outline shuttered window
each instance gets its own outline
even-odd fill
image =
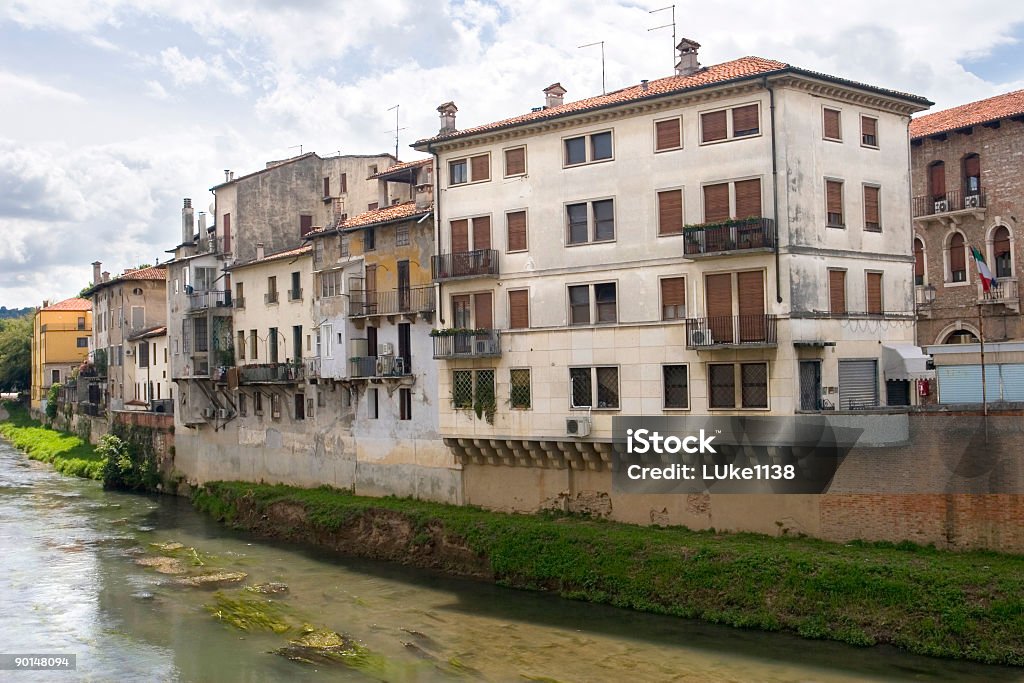
[[[662,320],[680,320],[686,318],[686,301],[685,278],[681,277],[661,278]]]
[[[847,313],[845,284],[846,272],[841,270],[829,270],[829,290],[830,312],[834,315],[842,315]]]
[[[661,191],[657,193],[659,222],[659,235],[682,234],[683,227],[682,189]]]
[[[473,250],[491,249],[491,223],[489,215],[472,218],[473,230]]]
[[[312,229],[312,225],[313,219],[312,215],[300,215],[300,236],[304,236],[309,233]]]
[[[825,184],[826,186],[827,224],[830,227],[845,227],[843,211],[843,182],[834,180],[826,180]]]
[[[882,287],[882,273],[872,272],[866,273],[866,293],[867,313],[879,315],[883,314]]]
[[[505,163],[505,176],[521,175],[526,173],[526,147],[516,147],[518,148],[508,149],[504,151]]]
[[[751,180],[739,181],[734,184],[736,209],[735,214],[735,218],[739,219],[753,217],[762,217],[761,192],[761,183],[760,179],[753,179]]]
[[[755,135],[759,133],[759,108],[757,104],[751,104],[732,109],[733,137],[739,137],[751,135]]]
[[[925,271],[924,248],[923,242],[919,239],[914,239],[914,248],[915,268],[914,272],[915,278],[915,285],[925,285]]]
[[[489,179],[489,156],[485,154],[476,156],[470,158],[470,164],[471,182],[477,182]]]
[[[762,271],[737,272],[737,293],[739,319],[737,325],[741,342],[757,342],[766,341],[768,337],[767,322],[765,315],[764,276]]]
[[[514,290],[508,292],[509,310],[509,325],[510,329],[524,329],[529,327],[529,294],[528,290]]]
[[[840,111],[826,108],[823,111],[823,132],[824,138],[832,140],[842,140],[841,121],[841,116]]]
[[[968,177],[976,176],[980,176],[980,157],[976,154],[968,155],[964,160],[964,175]]]
[[[732,316],[733,312],[732,295],[732,273],[706,275],[705,280],[705,287],[706,309],[709,330],[715,343],[733,343],[733,323]]]
[[[728,135],[727,128],[727,112],[726,110],[701,114],[701,139],[704,143],[717,141],[726,139]]]
[[[469,246],[468,219],[451,220],[451,247],[452,253],[464,253],[469,251]]]
[[[881,231],[879,204],[880,189],[875,186],[864,186],[865,230],[872,231]]]
[[[679,117],[655,122],[656,142],[655,148],[657,152],[681,148],[682,144],[681,135],[681,120]]]
[[[729,185],[727,182],[713,185],[707,185],[703,187],[704,197],[704,221],[708,223],[724,221],[730,219]]]
[[[862,142],[862,146],[874,147],[878,147],[877,126],[877,119],[871,117],[861,116]]]
[[[933,199],[937,201],[945,199],[946,191],[944,163],[940,161],[932,163],[929,167],[929,188]]]
[[[949,250],[950,276],[952,282],[966,282],[966,263],[965,244],[963,235],[959,233],[954,233],[949,242]]]
[[[492,295],[489,291],[485,293],[478,293],[473,295],[474,327],[481,329],[493,329]]]
[[[507,248],[509,252],[518,251],[523,251],[528,248],[527,239],[527,216],[526,211],[519,211],[506,214],[507,232]]]
[[[1009,231],[1005,226],[999,226],[993,234],[994,273],[997,278],[1012,277],[1012,256]]]

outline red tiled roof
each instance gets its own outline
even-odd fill
[[[157,266],[134,270],[130,270],[126,271],[121,275],[111,279],[111,282],[122,280],[166,280],[166,269],[162,266]]]
[[[865,89],[894,97],[913,100],[920,104],[931,104],[924,98],[906,93],[881,88],[795,67],[786,63],[754,56],[747,56],[735,60],[705,67],[692,74],[684,76],[672,76],[647,82],[646,88],[643,84],[631,86],[603,95],[584,99],[524,114],[488,124],[420,140],[414,143],[414,147],[437,141],[442,141],[531,122],[544,120],[648,98],[710,86],[736,80],[747,79],[776,72],[786,71],[811,77],[824,79],[856,88]]]
[[[914,139],[962,128],[981,124],[1013,116],[1024,115],[1024,89],[1004,94],[915,118],[910,122],[910,137]]]
[[[397,221],[416,217],[431,213],[432,208],[417,208],[415,201],[409,201],[404,203],[367,211],[346,220],[338,227],[343,231],[379,224]]]
[[[271,261],[296,257],[311,252],[313,246],[307,243],[302,246],[270,254],[265,254],[262,259],[254,259],[241,263],[237,263],[229,268],[230,271],[238,268],[265,263]]]
[[[430,164],[432,160],[431,158],[426,158],[420,160],[398,163],[391,166],[386,169],[368,177],[368,179],[375,179],[393,174],[393,173],[408,169],[421,167]]]
[[[41,310],[46,311],[92,311],[92,304],[90,300],[75,297],[67,299],[45,307]]]

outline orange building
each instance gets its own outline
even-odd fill
[[[88,299],[72,298],[50,305],[46,305],[36,311],[33,321],[31,407],[33,411],[45,411],[48,388],[53,384],[65,382],[71,374],[89,355],[92,331],[92,304]]]

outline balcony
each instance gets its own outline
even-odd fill
[[[984,217],[987,201],[984,189],[980,188],[971,191],[955,190],[947,192],[940,199],[932,196],[919,196],[913,198],[913,218],[924,220],[934,220],[941,223],[951,222],[957,224],[963,215],[973,215],[980,220]]]
[[[231,307],[232,303],[231,298],[231,292],[226,290],[207,290],[209,291],[192,292],[188,294],[187,312],[198,312],[213,308],[220,308]]]
[[[304,373],[306,378],[313,380],[321,378],[321,357],[312,357],[303,359]]]
[[[268,363],[266,364],[254,364],[238,366],[239,379],[242,384],[296,383],[304,378],[305,368],[301,363]]]
[[[359,356],[350,358],[350,378],[355,379],[382,378],[399,378],[411,375],[411,369],[407,366],[404,358],[391,355],[385,356]]]
[[[684,228],[684,255],[693,258],[724,256],[747,253],[758,253],[774,251],[777,241],[777,237],[774,220],[767,218],[749,218],[718,223],[693,225]]]
[[[1004,305],[1013,310],[1019,312],[1020,310],[1020,303],[1018,283],[1018,278],[997,278],[997,284],[992,286],[988,292],[985,292],[982,283],[978,281],[978,304],[999,304]]]
[[[453,253],[432,256],[431,265],[433,280],[438,281],[485,277],[497,277],[499,273],[498,251],[493,249],[482,249],[467,252]]]
[[[688,349],[698,349],[775,347],[777,343],[776,329],[777,325],[777,315],[758,315],[724,316],[701,318],[691,318],[686,320],[686,345]]]
[[[432,285],[383,291],[367,291],[355,289],[350,292],[349,313],[350,318],[359,318],[375,316],[392,316],[403,315],[414,318],[418,314],[428,320],[436,310],[435,289]]]
[[[278,293],[277,291],[273,291],[265,294],[264,297],[265,304],[277,304],[279,300]]]
[[[500,336],[499,330],[481,330],[459,331],[442,330],[433,332],[433,358],[441,359],[501,357]]]
[[[293,288],[288,290],[288,301],[302,301],[303,292],[302,288]]]

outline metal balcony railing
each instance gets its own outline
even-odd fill
[[[274,304],[278,303],[278,294],[277,290],[272,292],[265,293],[264,299],[266,304]]]
[[[686,320],[686,346],[691,349],[745,346],[743,347],[775,346],[777,342],[776,330],[778,318],[774,315],[762,315],[722,316],[699,318],[690,318]]]
[[[298,301],[302,299],[303,292],[302,288],[295,289],[293,288],[288,290],[288,301]]]
[[[441,359],[496,357],[501,356],[500,335],[499,330],[488,330],[480,333],[470,332],[457,332],[449,334],[438,335],[433,337],[433,358]]]
[[[208,291],[194,291],[188,295],[188,311],[195,311],[220,307],[229,307],[232,305],[231,296],[231,292],[226,290],[210,290]]]
[[[70,331],[91,332],[91,326],[81,326],[75,323],[49,323],[41,326],[40,329],[41,333],[60,331]]]
[[[303,364],[289,363],[268,363],[266,364],[253,364],[239,366],[240,381],[245,384],[260,383],[290,383],[304,379],[305,369]]]
[[[174,414],[174,399],[156,399],[150,401],[149,410],[152,412],[170,415]]]
[[[350,291],[350,317],[360,317],[378,315],[386,315],[408,313],[431,313],[435,311],[436,307],[434,286],[424,286],[382,291],[374,291],[354,290]]]
[[[684,254],[688,256],[717,255],[755,250],[772,249],[776,246],[777,237],[774,219],[757,217],[719,223],[688,226],[684,229]]]
[[[385,356],[360,356],[350,358],[350,378],[401,377],[411,374],[411,369],[405,359],[399,356],[389,355]]]
[[[312,357],[308,358],[304,358],[303,362],[305,377],[311,379],[317,379],[321,377],[321,367],[322,365],[320,357]]]
[[[493,249],[482,249],[473,251],[436,255],[431,258],[432,278],[436,281],[440,281],[463,278],[480,277],[495,277],[499,274],[498,251]]]
[[[942,214],[965,210],[985,209],[986,205],[986,195],[983,187],[975,190],[952,190],[939,197],[931,196],[919,196],[913,198],[913,217],[918,217]]]

